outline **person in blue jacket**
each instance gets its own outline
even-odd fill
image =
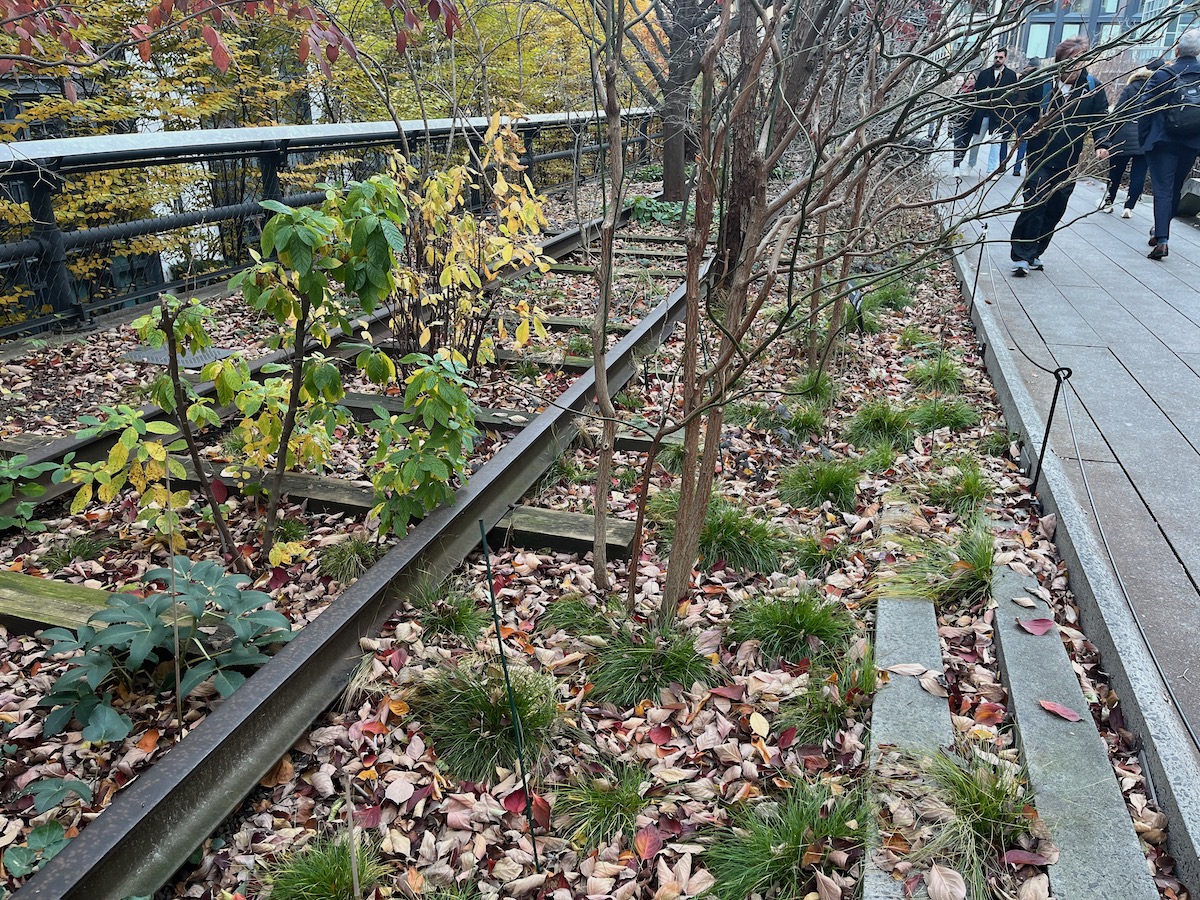
[[[1081,56],[1088,48],[1086,37],[1079,36],[1062,42],[1055,48],[1055,66],[1047,75],[1041,88],[1041,102],[1032,106],[1018,124],[1018,135],[1027,139],[1027,174],[1023,184],[1023,206],[1013,227],[1010,249],[1013,277],[1025,277],[1031,269],[1040,270],[1044,268],[1041,258],[1064,214],[1075,185],[1074,174],[1088,132],[1097,130],[1108,115],[1108,101],[1103,89],[1087,72]],[[1103,161],[1109,151],[1098,142],[1097,157]]]
[[[1161,261],[1168,256],[1170,222],[1178,211],[1183,186],[1200,152],[1200,129],[1188,134],[1171,133],[1168,120],[1169,107],[1174,103],[1178,85],[1191,83],[1200,77],[1200,62],[1196,59],[1200,49],[1200,28],[1193,28],[1182,34],[1175,48],[1176,60],[1154,72],[1143,89],[1139,131],[1142,148],[1145,153],[1154,195],[1154,225],[1150,233],[1150,259]]]

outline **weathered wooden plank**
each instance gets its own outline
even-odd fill
[[[614,446],[617,451],[648,452],[653,442],[652,435],[643,432],[631,430],[627,431],[618,431]],[[683,439],[681,432],[666,436],[660,444],[660,450],[669,445],[682,445]]]
[[[348,512],[356,515],[369,510],[376,504],[372,487],[354,484],[332,476],[301,473],[289,473],[283,477],[282,492],[293,500],[307,499],[309,509],[326,512]],[[243,467],[242,471],[245,477],[238,479],[231,476],[218,476],[231,489],[240,489],[239,482],[243,485],[262,485],[273,477],[273,473],[262,473],[252,467]],[[195,484],[196,474],[190,459],[179,458],[189,481]],[[220,466],[213,466],[209,474],[217,474]]]
[[[26,626],[31,625],[47,627],[56,626],[75,629],[87,623],[89,617],[104,607],[110,594],[105,591],[13,572],[0,572],[0,621]]]
[[[404,411],[404,406],[401,398],[382,395],[352,392],[346,394],[341,402],[358,421],[374,421],[374,406],[380,406],[390,414],[394,415]],[[529,411],[480,408],[477,412],[475,421],[480,428],[501,429],[517,429],[522,428],[535,418],[538,413]]]
[[[536,548],[547,548],[568,552],[586,552],[593,547],[594,520],[591,515],[525,506],[520,506],[499,521],[493,533],[504,534],[512,544]],[[617,519],[610,516],[607,521],[606,545],[610,556],[626,558],[630,555],[635,533],[635,525],[627,520]]]
[[[682,278],[686,274],[682,270],[635,267],[616,267],[613,274],[618,277],[635,277],[645,275],[652,277],[671,278]],[[554,273],[565,274],[593,274],[596,270],[596,266],[558,263],[551,266],[550,271]]]
[[[686,259],[687,255],[686,249],[668,249],[637,247],[631,247],[627,246],[615,249],[616,255],[630,256],[645,258]]]
[[[561,357],[551,357],[544,354],[532,353],[520,353],[499,348],[495,353],[498,362],[506,363],[531,362],[537,365],[555,368],[570,371],[586,371],[592,367],[592,360],[588,358],[568,356]]]

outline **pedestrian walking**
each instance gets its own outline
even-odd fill
[[[1017,82],[1013,89],[1013,98],[1010,105],[1014,134],[1014,140],[1017,144],[1012,175],[1018,178],[1021,174],[1022,166],[1027,150],[1027,141],[1015,133],[1017,124],[1030,115],[1035,119],[1040,96],[1041,84],[1033,77],[1040,67],[1040,60],[1030,59],[1019,74]]]
[[[1161,67],[1150,76],[1143,89],[1139,131],[1142,148],[1145,153],[1154,194],[1154,225],[1151,230],[1149,258],[1158,261],[1167,258],[1171,219],[1177,214],[1183,186],[1200,152],[1200,62],[1196,59],[1200,49],[1200,28],[1192,28],[1181,35],[1175,49],[1175,61]]]
[[[1129,186],[1121,218],[1130,218],[1143,191],[1147,170],[1147,162],[1142,150],[1138,129],[1138,117],[1141,107],[1143,90],[1152,73],[1151,69],[1142,67],[1131,73],[1111,114],[1112,126],[1098,144],[1109,150],[1108,187],[1098,206],[1102,212],[1113,213],[1117,193],[1127,170],[1129,171]]]
[[[1007,49],[1002,47],[995,50],[992,66],[981,69],[974,77],[974,113],[966,120],[966,126],[956,134],[953,162],[955,175],[970,145],[971,151],[968,163],[973,169],[976,165],[979,142],[985,141],[991,132],[1001,137],[1000,142],[989,147],[989,171],[998,170],[1001,161],[1007,157],[1007,136],[1011,130],[1011,113],[1009,92],[1017,79],[1016,73],[1006,66]]]
[[[1028,173],[1023,185],[1023,206],[1013,227],[1010,249],[1013,277],[1025,277],[1031,269],[1040,270],[1044,268],[1041,258],[1064,214],[1075,185],[1074,170],[1079,161],[1087,134],[1101,126],[1108,112],[1107,98],[1099,84],[1087,71],[1081,56],[1088,47],[1086,38],[1081,36],[1063,41],[1055,49],[1055,70],[1043,79],[1041,103],[1018,124],[1018,136],[1026,136]],[[1098,159],[1107,159],[1107,149],[1097,148]]]

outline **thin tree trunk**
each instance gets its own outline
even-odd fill
[[[175,319],[168,311],[164,302],[161,313],[162,327],[167,336],[168,358],[168,368],[174,391],[176,420],[187,446],[202,491],[213,512],[213,520],[220,539],[223,551],[230,556],[232,565],[239,573],[249,575],[250,571],[230,532],[213,489],[211,481],[204,469],[202,458],[186,413],[187,398],[182,385],[175,331]]]
[[[269,495],[264,531],[262,557],[267,560],[273,545],[278,509],[281,502],[282,485],[287,466],[290,439],[295,426],[302,384],[303,367],[305,359],[304,347],[307,339],[307,324],[311,306],[311,299],[306,294],[302,296],[300,314],[296,321],[292,365],[292,377],[288,405],[283,422],[274,475]]]

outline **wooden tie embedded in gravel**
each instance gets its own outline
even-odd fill
[[[549,355],[538,353],[515,352],[498,348],[495,352],[497,362],[508,364],[526,362],[530,362],[540,366],[567,371],[585,372],[593,366],[590,358],[567,356]]]
[[[1090,900],[1118,896],[1124,900],[1154,900],[1158,895],[1106,752],[1056,626],[1037,636],[1022,628],[1017,620],[1053,620],[1053,613],[1036,594],[1037,581],[1000,566],[993,573],[995,606],[994,635],[1004,680],[1038,814],[1061,853],[1058,862],[1048,868],[1052,893],[1057,900]],[[1058,704],[1080,717],[1075,723],[1045,708],[1042,701]],[[1034,605],[1028,608],[1013,601],[1014,596]]]
[[[90,616],[105,607],[110,594],[105,591],[13,572],[0,572],[0,622],[16,624],[23,631],[31,626],[42,627],[56,626],[75,629],[87,623]]]
[[[618,277],[636,277],[645,275],[656,278],[683,278],[686,274],[683,270],[633,267],[634,268],[615,268],[613,274]],[[596,266],[559,263],[550,266],[550,272],[562,274],[595,274]]]
[[[592,515],[525,506],[520,506],[499,521],[492,533],[506,535],[506,542],[516,546],[540,549],[544,548],[575,553],[588,552],[593,548],[594,519]],[[630,556],[636,530],[633,522],[614,518],[610,515],[606,520],[606,542],[608,554],[613,557],[626,558]]]
[[[401,397],[352,392],[346,394],[340,404],[348,409],[355,419],[361,422],[374,421],[376,405],[381,407],[392,416],[406,411]],[[475,421],[476,425],[485,430],[519,429],[524,427],[537,416],[538,412],[498,409],[480,408],[476,410]]]
[[[953,744],[952,724],[946,700],[927,692],[916,676],[891,673],[888,682],[881,682],[872,703],[871,726],[871,761],[873,766],[893,747],[921,755],[929,755]],[[924,599],[885,598],[879,600],[876,607],[875,638],[876,665],[881,671],[897,665],[916,664],[926,669],[928,674],[940,679],[943,674],[943,663],[934,604]],[[904,885],[873,864],[874,851],[878,849],[878,832],[868,846],[862,884],[864,900],[903,900]],[[918,512],[908,503],[888,503],[881,512],[879,532],[884,535],[900,533]]]

